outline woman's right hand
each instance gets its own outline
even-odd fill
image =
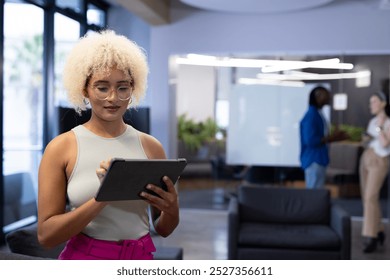
[[[110,165],[112,159],[110,158],[106,160],[102,160],[99,165],[99,167],[96,171],[97,176],[101,184],[105,176]]]

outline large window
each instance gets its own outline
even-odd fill
[[[89,25],[102,26],[106,21],[106,13],[101,9],[95,5],[94,4],[90,4],[88,5],[87,16],[87,22]]]
[[[4,78],[3,101],[3,165],[5,206],[4,217],[4,223],[6,231],[12,229],[12,223],[25,219],[30,222],[35,220],[36,208],[36,194],[37,168],[42,151],[43,119],[43,10],[33,5],[13,3],[6,3],[4,7]]]
[[[68,107],[67,98],[62,87],[62,70],[66,55],[80,36],[84,33],[101,29],[106,26],[106,15],[108,7],[103,1],[93,0],[36,0],[32,1],[10,0],[4,3],[4,26],[3,39],[4,43],[3,84],[3,128],[2,132],[3,144],[3,167],[2,174],[4,178],[3,190],[4,196],[4,203],[0,200],[0,213],[3,223],[0,218],[0,227],[5,233],[24,225],[35,222],[37,218],[37,207],[36,203],[38,184],[38,169],[43,150],[48,141],[59,133],[52,127],[57,127],[58,122],[56,108],[60,106]],[[0,244],[5,241],[0,240]]]
[[[68,9],[69,9],[77,13],[83,14],[83,0],[56,0],[56,5],[61,8]]]
[[[78,39],[80,34],[80,23],[74,20],[60,14],[56,13],[54,18],[55,24],[54,32],[55,44],[55,69],[54,67],[55,75],[55,106],[68,107],[67,97],[62,85],[62,70],[64,66],[65,60],[68,53]],[[64,30],[63,26],[67,26],[68,27]]]

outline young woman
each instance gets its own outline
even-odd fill
[[[170,178],[164,177],[167,188],[167,192],[153,185],[147,186],[161,197],[142,193],[144,200],[139,200],[108,202],[97,202],[94,197],[110,163],[110,158],[165,159],[166,155],[160,142],[150,135],[143,133],[124,123],[123,115],[130,106],[136,106],[145,94],[148,70],[146,58],[142,50],[133,42],[109,30],[81,38],[70,53],[65,66],[63,75],[64,85],[70,101],[80,113],[89,104],[91,108],[91,117],[88,122],[56,137],[46,147],[39,170],[38,217],[38,238],[41,244],[47,247],[52,247],[67,241],[66,246],[59,258],[64,259],[152,259],[155,248],[149,233],[150,229],[149,220],[153,221],[156,232],[164,237],[170,235],[179,223],[178,195]],[[151,206],[152,220],[148,215],[148,207]]]
[[[370,121],[367,128],[366,135],[363,140],[366,144],[366,148],[362,155],[359,168],[361,193],[363,208],[363,223],[362,234],[365,240],[363,252],[368,253],[375,251],[377,247],[377,243],[383,243],[385,238],[384,227],[381,220],[382,216],[379,201],[380,191],[387,174],[389,166],[390,144],[390,120],[385,111],[387,100],[385,94],[381,92],[377,92],[371,96],[369,105],[371,113],[374,117]]]

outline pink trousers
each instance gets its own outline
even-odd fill
[[[78,234],[70,239],[61,253],[59,257],[60,260],[153,260],[153,254],[156,250],[150,235],[148,234],[136,240],[108,241],[95,239],[83,234]]]

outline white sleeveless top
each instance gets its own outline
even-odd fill
[[[377,155],[381,157],[385,157],[390,155],[390,145],[386,147],[382,146],[379,140],[379,133],[377,130],[377,117],[373,117],[370,121],[367,128],[367,132],[373,137],[369,144],[369,147],[373,149]],[[386,117],[386,120],[384,124],[384,130],[387,131],[390,129],[390,119]]]
[[[82,125],[80,125],[72,129],[77,139],[77,158],[76,163],[68,182],[67,191],[71,209],[75,209],[96,195],[96,193],[100,184],[96,172],[101,161],[116,157],[124,158],[143,159],[148,159],[143,148],[137,131],[129,125],[123,134],[114,138],[104,138],[93,133]],[[83,231],[86,235],[97,239],[110,240],[116,241],[126,239],[137,239],[143,236],[149,232],[148,204],[142,200],[132,200],[130,201],[122,201],[110,202],[86,227]]]

